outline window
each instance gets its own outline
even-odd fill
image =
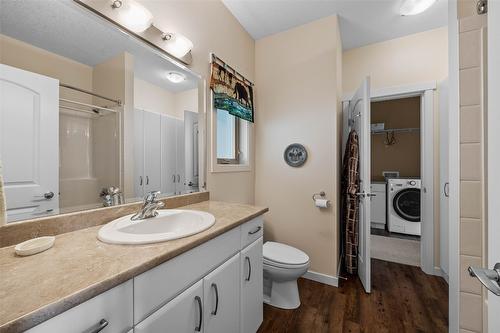
[[[240,120],[234,116],[229,114],[226,110],[216,110],[217,122],[217,164],[239,164],[239,126]]]

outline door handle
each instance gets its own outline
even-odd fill
[[[496,263],[492,270],[488,269],[481,268],[475,267],[469,267],[468,270],[470,277],[477,277],[482,284],[490,291],[497,296],[500,296],[500,263]]]
[[[149,185],[149,176],[146,176],[146,185]]]
[[[443,190],[445,197],[449,197],[449,182],[445,182],[443,188]]]
[[[179,184],[180,180],[180,176],[178,173],[177,177],[177,181]]]
[[[143,177],[142,176],[138,177],[140,178],[140,184],[138,185],[142,186],[143,184]]]
[[[200,332],[202,327],[203,317],[203,310],[201,298],[198,296],[196,296],[195,299],[196,303],[197,302],[199,310],[199,317],[198,324],[195,328],[195,330],[196,332]]]
[[[372,197],[377,195],[368,192],[362,191],[364,192],[359,192],[355,193],[356,196],[363,197],[363,198],[366,197]]]
[[[212,282],[211,287],[214,289],[215,293],[215,298],[216,296],[215,303],[215,308],[211,313],[213,316],[217,315],[219,302],[219,296],[217,284],[213,283]]]
[[[247,256],[246,255],[245,259],[248,263],[248,269],[249,267],[248,275],[245,279],[246,281],[250,281],[252,269],[250,258]]]
[[[109,322],[105,319],[103,317],[98,324],[98,326],[94,329],[92,329],[87,332],[91,333],[96,333],[101,332],[104,328],[108,326]]]
[[[175,183],[176,178],[175,174],[172,175],[173,183]]]
[[[249,235],[251,235],[255,234],[261,230],[263,228],[260,226],[258,226],[255,230],[251,231],[248,232]]]
[[[47,192],[42,195],[36,195],[33,197],[38,198],[43,198],[45,200],[49,200],[53,198],[54,197],[54,193],[52,191],[48,191],[50,192]]]

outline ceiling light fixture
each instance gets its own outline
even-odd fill
[[[143,32],[151,26],[153,22],[153,16],[151,12],[146,8],[144,6],[133,0],[113,0],[111,7],[118,10],[118,18],[123,25],[127,28],[136,33],[140,33]]]
[[[437,0],[403,0],[403,2],[400,8],[400,14],[403,16],[417,15],[423,12],[432,6]]]
[[[167,74],[167,79],[172,82],[175,83],[179,83],[185,80],[186,78],[187,77],[183,74],[178,72],[170,72],[168,73]]]
[[[177,33],[165,33],[161,36],[163,40],[166,41],[165,48],[169,53],[178,58],[182,58],[191,51],[193,47],[193,43],[189,39],[182,35]]]

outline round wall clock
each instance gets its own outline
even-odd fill
[[[307,151],[303,145],[296,143],[289,145],[285,150],[284,155],[284,159],[287,164],[292,167],[299,167],[303,165],[306,161],[307,159]]]

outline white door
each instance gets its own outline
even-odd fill
[[[203,332],[203,280],[198,282],[176,297],[151,315],[134,327],[134,333],[150,333],[167,332],[184,333]]]
[[[52,78],[0,64],[0,159],[3,165],[3,175],[7,207],[7,217],[8,221],[53,213],[57,213],[59,205],[59,113],[58,105],[59,93],[59,81]]]
[[[440,263],[441,269],[446,276],[448,276],[449,268],[449,253],[448,249],[449,243],[449,157],[449,143],[450,131],[448,99],[449,98],[448,87],[448,79],[439,84],[439,90],[440,134],[440,184],[441,186],[440,193]]]
[[[239,328],[240,278],[240,255],[238,254],[227,261],[205,277],[204,282],[204,333],[238,332]]]
[[[358,237],[359,241],[358,252],[358,275],[367,293],[371,293],[371,264],[370,241],[371,211],[370,213],[371,195],[370,191],[371,183],[371,154],[370,150],[371,138],[370,113],[370,80],[368,76],[358,89],[349,103],[349,113],[354,121],[353,129],[356,131],[359,137],[359,177],[360,181],[359,196],[359,233]]]
[[[144,130],[144,192],[147,193],[151,191],[161,191],[161,118],[160,114],[149,112],[143,112]]]
[[[176,146],[177,150],[176,163],[176,194],[183,194],[185,190],[185,141],[184,120],[176,120],[176,130],[177,142]]]
[[[176,190],[175,188],[176,178],[176,160],[177,156],[176,149],[176,143],[177,139],[176,134],[176,123],[174,118],[164,115],[162,118],[162,155],[162,192],[168,195],[174,195]]]
[[[240,264],[241,308],[240,313],[241,333],[256,333],[263,320],[263,260],[262,248],[263,244],[263,238],[261,237],[241,251]]]
[[[143,117],[144,113],[142,110],[136,109],[134,111],[134,179],[134,193],[135,197],[140,198],[144,198],[144,121]]]

